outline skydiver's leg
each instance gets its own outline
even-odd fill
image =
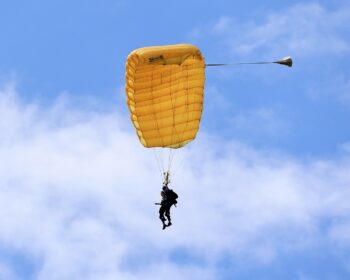
[[[159,210],[159,217],[162,222],[163,226],[163,230],[164,230],[166,226],[165,222],[166,220],[164,216],[164,215],[166,211],[165,207],[162,205]]]
[[[165,218],[164,216],[165,212],[165,207],[163,206],[161,206],[159,210],[159,216],[160,220],[164,223],[166,219]]]
[[[168,220],[168,225],[166,226],[171,226],[172,225],[171,220],[170,211],[170,207],[167,207],[165,211],[165,215]]]

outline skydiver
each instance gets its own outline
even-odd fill
[[[174,206],[176,207],[178,195],[171,189],[169,189],[168,184],[170,183],[169,178],[169,172],[165,172],[164,174],[165,176],[165,180],[163,184],[162,190],[160,194],[161,194],[162,199],[160,203],[156,203],[156,205],[161,205],[160,209],[159,210],[159,217],[162,222],[163,226],[163,230],[167,227],[172,225],[171,220],[170,213],[170,209],[172,205],[176,205]],[[168,224],[165,223],[166,219],[168,220]]]

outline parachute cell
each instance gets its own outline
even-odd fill
[[[146,47],[135,50],[129,54],[126,64],[126,85],[125,87],[128,107],[131,115],[131,119],[136,129],[140,142],[146,147],[161,147],[178,148],[184,146],[195,138],[198,130],[202,112],[204,84],[205,78],[205,69],[204,58],[198,48],[189,44],[174,45],[153,47]]]

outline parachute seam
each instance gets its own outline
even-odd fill
[[[188,81],[189,77],[188,72],[188,65],[186,65],[186,87],[187,85],[186,92],[186,102],[185,107],[186,105],[186,109],[185,111],[187,112],[186,117],[186,124],[184,128],[182,133],[181,138],[182,143],[186,142],[185,141],[184,136],[187,129],[189,123],[188,118],[189,120],[189,108],[188,110],[189,104],[188,106],[189,100],[189,88]],[[173,160],[172,158],[170,165],[171,166]]]
[[[140,102],[135,102],[135,104],[138,103],[138,108],[146,107],[152,105],[154,104],[141,105],[139,104],[146,101],[138,101]],[[204,95],[200,94],[193,94],[201,97]],[[183,106],[185,105],[178,105],[180,106],[176,106],[173,108],[177,108]],[[162,102],[158,103],[159,104],[167,103],[167,101]],[[188,103],[191,104],[198,103],[198,101],[194,101],[196,102]],[[198,88],[196,87],[192,87],[194,88],[189,88],[191,89]],[[163,95],[162,98],[164,97]],[[159,97],[158,100],[160,99]],[[155,100],[157,100],[156,98]],[[168,110],[167,108],[166,110]]]
[[[153,91],[153,84],[151,88],[152,102],[152,109],[156,125],[158,133],[159,136],[161,140],[162,146],[164,146],[163,138],[160,133],[158,122],[155,112],[155,108],[154,104],[155,104],[154,100]],[[155,72],[152,72],[152,82],[153,80],[153,73]],[[154,66],[151,67],[154,69]]]
[[[138,85],[133,87],[135,88],[133,89],[140,91],[140,94],[147,94],[148,90],[147,87]],[[158,91],[160,91],[165,89],[169,86],[168,85],[160,84],[158,85],[154,85],[152,86],[155,92]],[[200,78],[196,79],[192,79],[193,82],[200,82],[203,80]],[[200,86],[192,86],[194,87],[189,87],[189,89],[198,87]],[[132,85],[128,84],[126,85],[130,86]],[[203,76],[201,75],[195,75],[198,76]],[[164,93],[165,96],[168,94]],[[151,87],[150,85],[149,87]]]
[[[158,121],[159,120],[165,119],[170,117],[172,116],[164,116],[162,117],[158,117]],[[201,112],[201,110],[197,109],[193,109],[192,112]],[[141,117],[153,116],[153,114],[148,114],[146,115],[142,115]],[[138,118],[142,121],[152,121],[150,120],[145,120],[144,118],[142,119]],[[166,111],[162,111],[159,113],[167,112],[171,110],[164,110]],[[177,113],[176,116],[184,114],[182,113]],[[185,106],[186,105],[182,106],[185,107]],[[193,104],[188,104],[191,105]]]
[[[172,117],[173,121],[172,126],[173,129],[171,135],[171,145],[174,145],[173,141],[174,135],[174,129],[177,137],[178,137],[178,132],[175,125],[175,108],[177,107],[174,104],[172,89],[172,74],[173,70],[171,68],[170,83],[170,98],[172,109]],[[176,98],[177,96],[175,94],[175,103],[176,105]],[[179,139],[178,140],[179,142]]]
[[[188,67],[186,64],[186,83],[187,87],[186,92],[186,112],[187,110],[186,118],[187,116],[186,121],[186,126],[184,128],[182,137],[182,139],[186,131],[188,125],[189,113],[188,107],[189,99],[188,101],[189,97],[188,90],[189,90],[188,79],[189,78],[188,73]]]
[[[173,99],[171,95],[171,99],[172,103],[173,119],[173,130],[175,130],[177,138],[177,142],[180,142],[179,135],[175,125],[175,112],[176,104],[178,95],[177,93],[175,96],[175,106],[173,103],[172,99]],[[170,151],[168,162],[168,169],[170,172],[171,166],[171,165],[173,158],[175,154],[175,150],[172,154],[172,148]],[[173,143],[173,139],[172,140],[172,145]],[[173,135],[172,134],[172,139],[173,137]],[[182,68],[180,71],[181,72]],[[177,85],[178,87],[178,82]],[[177,92],[178,93],[178,89]]]
[[[152,112],[152,114],[148,113],[143,113],[143,115],[140,111],[140,108],[138,107],[139,110],[138,111],[139,116],[149,116],[153,114]],[[189,102],[189,105],[193,105],[197,104],[200,105],[203,103],[201,102],[198,101],[194,102]],[[163,113],[171,110],[173,108],[168,108],[163,110],[162,110],[157,113]],[[180,108],[186,105],[184,104],[182,104],[176,107],[174,107],[175,109]],[[151,107],[150,105],[149,107]],[[148,107],[147,109],[149,109]],[[198,109],[197,111],[199,111]]]
[[[193,129],[189,129],[188,132],[191,132],[197,130],[196,128],[191,128]],[[153,137],[149,136],[146,138],[151,139],[155,139],[158,137]],[[153,132],[157,130],[152,130],[148,132]],[[172,134],[166,134],[168,135],[164,135],[166,136],[170,136]],[[168,145],[166,147],[170,146],[172,145]],[[190,139],[185,139],[188,140]]]

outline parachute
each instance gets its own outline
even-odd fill
[[[125,88],[130,115],[132,122],[135,127],[138,137],[143,146],[150,148],[169,148],[168,169],[164,168],[163,161],[156,156],[161,175],[164,181],[168,180],[172,159],[171,152],[175,149],[182,147],[194,140],[199,128],[202,113],[205,76],[205,67],[214,66],[231,66],[243,64],[267,64],[274,63],[291,67],[293,63],[291,57],[286,57],[276,61],[251,62],[209,64],[205,64],[204,59],[200,51],[196,46],[189,44],[178,44],[163,46],[145,47],[134,50],[127,56],[125,77],[126,83]]]
[[[194,140],[198,131],[202,113],[204,84],[205,78],[205,67],[204,58],[198,48],[193,45],[187,44],[139,48],[131,52],[127,58],[126,65],[126,84],[125,88],[130,115],[140,141],[146,148],[158,147],[175,148],[179,148]]]

